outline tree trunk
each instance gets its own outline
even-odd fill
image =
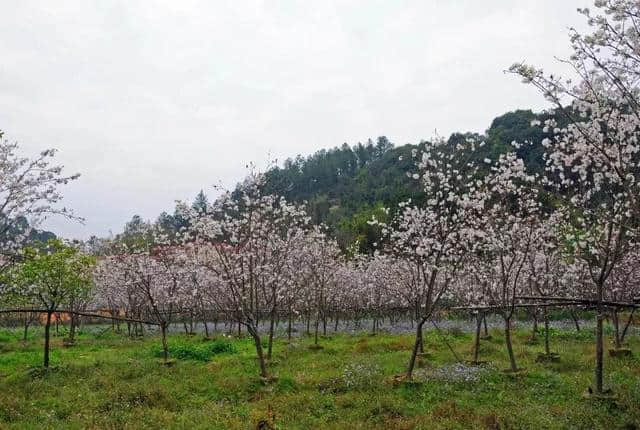
[[[635,311],[635,307],[631,312],[629,317],[626,323],[621,336],[621,343],[623,343],[629,327],[633,320],[633,315]]]
[[[604,359],[603,324],[604,316],[601,312],[597,315],[596,338],[596,360],[595,375],[596,393],[601,394],[603,393],[603,363]]]
[[[205,331],[205,337],[208,338],[209,338],[209,331],[206,319],[206,317],[203,318],[203,323]]]
[[[327,321],[326,314],[325,316],[323,312],[322,322],[323,324],[323,336],[327,337]]]
[[[518,371],[513,350],[511,335],[511,318],[504,318],[505,322],[505,340],[509,357],[510,363],[510,368],[512,372]]]
[[[268,343],[267,360],[271,360],[272,357],[273,341],[275,326],[275,319],[276,313],[274,308],[271,313],[270,319],[269,334]]]
[[[487,316],[486,314],[483,314],[484,332],[484,336],[487,337],[489,336],[488,332],[487,319],[486,320]]]
[[[24,325],[23,342],[26,342],[28,338],[28,330],[30,323],[30,314],[26,313],[25,312]]]
[[[51,319],[53,311],[48,311],[47,316],[45,328],[45,333],[44,356],[44,367],[47,368],[49,367],[49,361],[50,361],[49,357],[50,333]]]
[[[69,341],[69,342],[74,344],[75,338],[76,328],[76,324],[77,316],[71,314],[70,319]]]
[[[532,340],[535,340],[537,337],[538,327],[538,323],[537,312],[535,309],[532,313],[533,322],[532,333]],[[546,312],[546,307],[545,309],[545,314]]]
[[[416,332],[416,339],[413,346],[412,353],[407,371],[406,378],[411,380],[415,365],[416,360],[422,341],[422,328],[425,322],[426,322],[426,318],[422,318],[417,325]]]
[[[550,335],[549,330],[549,320],[547,311],[547,307],[544,307],[543,312],[544,317],[545,337],[544,341],[545,345],[545,352],[548,357],[550,354],[550,346],[549,339]]]
[[[483,314],[479,312],[477,315],[476,328],[475,336],[474,349],[474,357],[473,359],[474,363],[478,363],[479,354],[480,340],[482,322],[483,318]]]
[[[291,341],[292,335],[292,313],[291,308],[288,313],[288,317],[287,334],[288,340]]]
[[[168,347],[166,334],[167,330],[167,324],[162,322],[161,327],[162,342],[164,363],[166,364],[168,361]]]
[[[260,337],[256,329],[248,326],[247,328],[251,336],[253,337],[259,363],[260,369],[260,376],[266,378],[268,375],[265,361]]]
[[[576,329],[579,333],[580,329],[579,321],[576,314],[575,313],[574,309],[571,309],[570,313],[574,322],[574,323],[576,327]]]

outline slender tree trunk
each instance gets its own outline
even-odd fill
[[[473,360],[476,364],[478,363],[479,353],[480,342],[481,328],[483,318],[483,314],[479,311],[476,318],[476,327],[474,347],[474,356]]]
[[[484,332],[484,336],[487,337],[489,336],[488,330],[487,319],[487,315],[485,314],[483,314]]]
[[[420,325],[420,330],[418,335],[419,347],[419,353],[424,353],[424,342],[423,329],[422,331],[423,325]]]
[[[268,375],[264,355],[261,340],[256,328],[247,326],[247,328],[251,336],[253,337],[255,346],[256,348],[257,356],[260,368],[260,376],[266,378]]]
[[[24,325],[23,342],[26,342],[28,338],[28,330],[30,323],[30,314],[26,313],[25,312]]]
[[[407,379],[411,379],[415,366],[416,359],[422,342],[422,330],[423,326],[427,319],[423,318],[418,322],[416,330],[416,337],[413,348],[406,376]]]
[[[273,342],[274,333],[275,329],[275,319],[276,315],[275,308],[271,311],[270,321],[269,334],[268,343],[267,360],[271,360],[272,356]]]
[[[75,315],[71,314],[70,319],[69,342],[71,343],[75,343],[76,324],[77,318]]]
[[[166,337],[167,331],[167,324],[163,322],[161,325],[162,345],[163,349],[163,353],[164,363],[166,364],[168,361],[168,352],[167,335]]]
[[[532,313],[533,322],[532,333],[532,340],[535,340],[537,337],[538,327],[538,323],[537,310],[534,309]],[[545,314],[546,312],[546,307],[545,309]]]
[[[334,332],[336,332],[338,331],[339,319],[339,315],[336,311],[335,318]]]
[[[44,356],[44,367],[48,369],[50,359],[49,355],[50,345],[50,330],[52,314],[52,311],[47,311],[47,317],[45,327],[45,333]]]
[[[604,316],[601,312],[597,315],[596,338],[596,363],[595,372],[596,392],[600,394],[603,393],[603,370],[604,352],[603,329],[603,324]]]
[[[549,339],[550,335],[549,330],[549,320],[548,316],[547,309],[548,308],[544,307],[543,312],[544,317],[545,337],[544,341],[545,345],[545,352],[548,357],[550,354],[550,344]]]
[[[511,318],[504,317],[505,325],[505,340],[509,357],[510,363],[510,368],[512,372],[518,371],[513,350],[511,335]]]
[[[319,324],[320,322],[318,317],[317,316],[315,321],[314,338],[315,338],[314,343],[316,345],[318,345],[318,340]]]
[[[634,309],[632,309],[631,313],[626,323],[621,336],[621,343],[623,343],[629,327],[633,320],[633,315],[635,311],[635,307]]]
[[[327,337],[327,321],[326,314],[325,316],[323,312],[322,322],[323,324],[323,336]]]
[[[208,338],[209,338],[209,330],[208,325],[206,319],[206,317],[203,317],[203,323],[205,331],[205,337]]]
[[[580,332],[580,328],[579,321],[576,314],[575,313],[574,309],[571,309],[570,312],[576,328],[576,331]]]
[[[292,313],[291,309],[289,309],[288,316],[287,335],[289,341],[291,341],[292,335]]]

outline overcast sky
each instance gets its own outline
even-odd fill
[[[33,154],[46,147],[59,148],[58,158],[68,173],[81,172],[81,179],[65,189],[65,205],[87,219],[85,225],[50,219],[44,226],[64,236],[84,238],[118,232],[134,213],[153,220],[163,210],[172,211],[176,199],[191,199],[202,187],[212,197],[211,185],[220,182],[228,186],[241,179],[250,160],[263,167],[268,159],[280,159],[384,135],[397,144],[414,143],[438,133],[445,136],[454,131],[485,131],[495,116],[519,108],[541,109],[546,107],[538,93],[503,72],[511,63],[524,60],[549,70],[558,69],[553,57],[568,57],[568,27],[584,25],[575,8],[591,5],[589,0],[551,0],[281,1],[57,1],[0,0],[0,128],[10,140],[20,142],[24,154]]]

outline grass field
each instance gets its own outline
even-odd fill
[[[493,331],[491,339],[482,342],[481,358],[490,362],[484,366],[459,365],[437,332],[426,333],[426,354],[420,360],[414,383],[400,382],[393,378],[405,370],[412,338],[407,335],[336,335],[321,340],[322,349],[309,349],[313,339],[277,340],[269,371],[278,378],[268,383],[259,378],[254,349],[249,339],[206,339],[174,334],[169,340],[176,363],[168,368],[161,363],[158,337],[133,340],[106,330],[80,334],[75,347],[62,348],[62,337],[53,339],[52,369],[45,374],[39,369],[42,357],[40,333],[35,333],[23,344],[20,331],[0,330],[0,428],[16,429],[67,428],[125,429],[144,428],[162,429],[177,428],[228,429],[266,428],[289,429],[430,429],[471,428],[540,429],[567,428],[640,429],[640,341],[631,337],[630,346],[636,353],[636,357],[606,358],[607,380],[617,396],[615,400],[582,399],[582,394],[591,382],[594,353],[589,332],[553,331],[552,346],[561,356],[560,362],[536,363],[536,357],[543,344],[528,341],[532,333],[518,330],[514,339],[517,357],[525,371],[517,376],[503,373],[508,363],[500,331]],[[456,352],[464,359],[471,357],[472,335],[452,330],[445,335]]]

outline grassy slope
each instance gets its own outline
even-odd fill
[[[482,357],[494,363],[476,382],[429,380],[413,384],[393,384],[393,375],[401,373],[407,361],[411,340],[410,336],[388,335],[335,336],[321,341],[325,349],[310,350],[311,339],[299,339],[290,345],[278,340],[270,370],[279,377],[276,382],[265,384],[258,378],[254,351],[248,339],[232,340],[236,351],[217,354],[209,361],[181,360],[172,367],[163,367],[154,355],[159,339],[130,340],[110,333],[104,335],[82,334],[74,348],[61,348],[61,338],[54,339],[52,361],[58,368],[44,376],[34,376],[29,369],[40,364],[42,340],[38,337],[23,345],[12,332],[0,331],[0,428],[182,428],[233,429],[254,428],[261,419],[271,420],[280,429],[333,428],[337,429],[482,428],[640,428],[640,358],[606,358],[607,378],[618,394],[617,402],[583,400],[580,395],[590,383],[594,352],[591,341],[568,332],[556,333],[552,340],[554,349],[562,354],[561,363],[537,364],[534,357],[542,348],[541,344],[527,345],[528,332],[518,332],[515,339],[517,358],[527,372],[519,376],[506,375],[499,370],[508,367],[500,333],[482,344]],[[421,359],[424,372],[455,361],[436,333],[430,332],[427,337],[428,360]],[[472,344],[471,334],[449,334],[448,339],[459,354],[469,358]],[[202,347],[203,339],[174,335],[169,343]],[[631,348],[640,351],[640,340],[631,338]],[[345,368],[351,369],[351,374],[345,377]]]

